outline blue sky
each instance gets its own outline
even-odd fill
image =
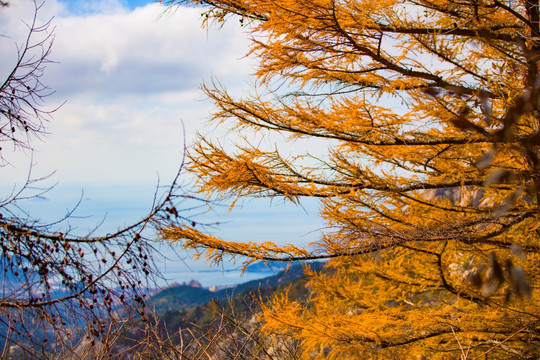
[[[10,164],[1,168],[0,189],[6,190],[23,184],[31,163],[34,178],[55,172],[42,186],[58,184],[47,196],[47,201],[27,204],[34,216],[48,220],[61,215],[84,194],[79,213],[81,219],[73,219],[74,226],[84,229],[94,225],[106,217],[102,230],[107,233],[113,228],[137,219],[152,202],[152,196],[158,181],[163,185],[172,180],[178,168],[184,145],[183,130],[188,147],[199,131],[225,142],[236,135],[212,127],[206,122],[213,107],[201,90],[201,84],[217,80],[238,96],[249,91],[254,80],[250,76],[256,65],[253,59],[246,58],[249,42],[246,30],[233,20],[220,29],[201,29],[201,9],[184,8],[168,11],[161,5],[148,1],[46,0],[39,16],[43,22],[53,17],[55,39],[51,59],[56,62],[48,65],[43,80],[56,93],[44,104],[51,109],[63,104],[47,125],[48,135],[33,142],[34,152],[10,152],[6,145],[2,155]],[[307,243],[316,240],[318,234],[309,232],[320,227],[315,201],[306,203],[307,214],[303,209],[280,203],[271,206],[268,201],[250,201],[226,215],[216,215],[218,221],[225,221],[225,225],[215,230],[216,234],[232,240],[251,240]],[[4,76],[13,63],[17,43],[25,34],[24,20],[28,21],[32,14],[33,0],[13,0],[8,7],[0,10],[0,75]],[[193,178],[186,174],[185,183]]]
[[[63,4],[67,5],[68,10],[70,14],[87,14],[97,12],[101,12],[100,8],[101,9],[111,3],[115,6],[119,6],[129,10],[133,10],[138,7],[143,7],[146,5],[154,3],[159,1],[145,0],[106,0],[98,1],[76,0],[58,0]]]

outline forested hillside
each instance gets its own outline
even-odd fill
[[[197,286],[176,285],[163,289],[148,299],[149,311],[147,319],[135,318],[129,319],[118,334],[118,338],[111,344],[108,353],[127,359],[139,356],[146,358],[158,350],[164,358],[179,359],[187,357],[199,359],[202,355],[217,359],[230,359],[236,356],[246,359],[274,358],[279,359],[296,359],[292,354],[296,352],[297,343],[287,341],[284,337],[277,342],[272,338],[266,338],[259,333],[260,329],[258,318],[261,313],[263,305],[276,296],[285,296],[294,301],[303,301],[312,294],[307,285],[307,278],[304,272],[306,265],[297,264],[275,275],[259,280],[255,280],[212,292]],[[316,262],[309,265],[310,271],[323,271],[323,264]],[[269,357],[268,352],[274,351],[274,355]]]

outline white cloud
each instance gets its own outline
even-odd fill
[[[52,0],[48,0],[40,16],[44,18],[54,15],[55,37],[52,58],[57,63],[48,65],[43,81],[57,94],[47,100],[51,107],[66,100],[66,104],[57,111],[47,129],[51,134],[41,142],[35,142],[34,161],[38,162],[36,169],[39,175],[57,170],[54,181],[78,183],[155,183],[159,172],[163,178],[170,178],[176,169],[183,146],[181,120],[184,121],[189,139],[199,129],[204,129],[211,106],[200,89],[201,82],[214,77],[232,89],[244,87],[249,74],[253,71],[248,60],[242,59],[247,51],[247,36],[237,23],[232,23],[219,30],[206,30],[201,28],[200,11],[189,7],[166,13],[161,5],[155,4],[128,10],[116,2],[109,6],[101,6],[107,2],[88,2],[93,11],[85,15],[70,15],[64,6]],[[18,18],[30,13],[32,1],[20,1],[26,8],[14,6],[9,11],[0,10],[0,33],[25,33]],[[10,154],[4,149],[4,154],[15,167],[3,168],[2,182],[20,177],[28,165],[28,154],[18,153]],[[3,49],[13,46],[14,37],[1,39]],[[10,28],[15,22],[19,28]]]
[[[50,68],[48,74],[51,84],[55,89],[72,93],[96,93],[112,96],[129,93],[152,93],[187,89],[197,87],[203,78],[208,78],[212,74],[224,81],[230,80],[247,75],[251,70],[245,61],[239,61],[247,51],[247,37],[238,26],[227,26],[219,31],[207,32],[200,27],[200,11],[192,8],[182,8],[177,11],[165,13],[164,7],[154,3],[124,14],[96,14],[83,17],[58,18],[56,22],[57,30],[54,52],[54,57],[60,64]],[[69,77],[72,81],[65,81],[64,77]]]

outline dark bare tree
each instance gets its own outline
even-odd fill
[[[112,331],[111,326],[122,323],[119,319],[127,313],[144,315],[144,300],[146,290],[158,274],[153,260],[154,252],[153,239],[156,229],[163,222],[177,222],[185,220],[173,204],[184,195],[176,195],[180,190],[177,185],[178,175],[165,190],[158,187],[152,208],[140,221],[106,236],[74,236],[68,225],[62,232],[56,230],[62,226],[64,218],[53,224],[43,224],[20,208],[20,200],[40,194],[39,179],[34,179],[29,174],[27,182],[0,200],[0,348],[4,348],[0,358],[18,357],[45,358],[53,354],[76,355],[82,339],[91,346]],[[41,25],[37,16],[44,3],[35,2],[35,11],[32,20],[26,24],[28,32],[24,41],[17,46],[16,61],[0,87],[0,146],[13,146],[16,151],[31,150],[33,141],[46,133],[46,125],[55,111],[45,108],[45,100],[53,92],[41,81],[46,65],[51,62],[50,56],[54,38],[54,29],[49,21]],[[0,151],[0,170],[9,164]],[[11,4],[2,1],[0,11]]]

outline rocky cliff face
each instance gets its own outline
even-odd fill
[[[482,189],[475,188],[468,186],[462,187],[447,188],[433,189],[429,189],[424,191],[423,195],[425,199],[430,201],[438,199],[449,199],[454,205],[458,205],[463,207],[468,206],[485,206],[489,203],[489,199],[484,199],[484,195],[485,191]]]

